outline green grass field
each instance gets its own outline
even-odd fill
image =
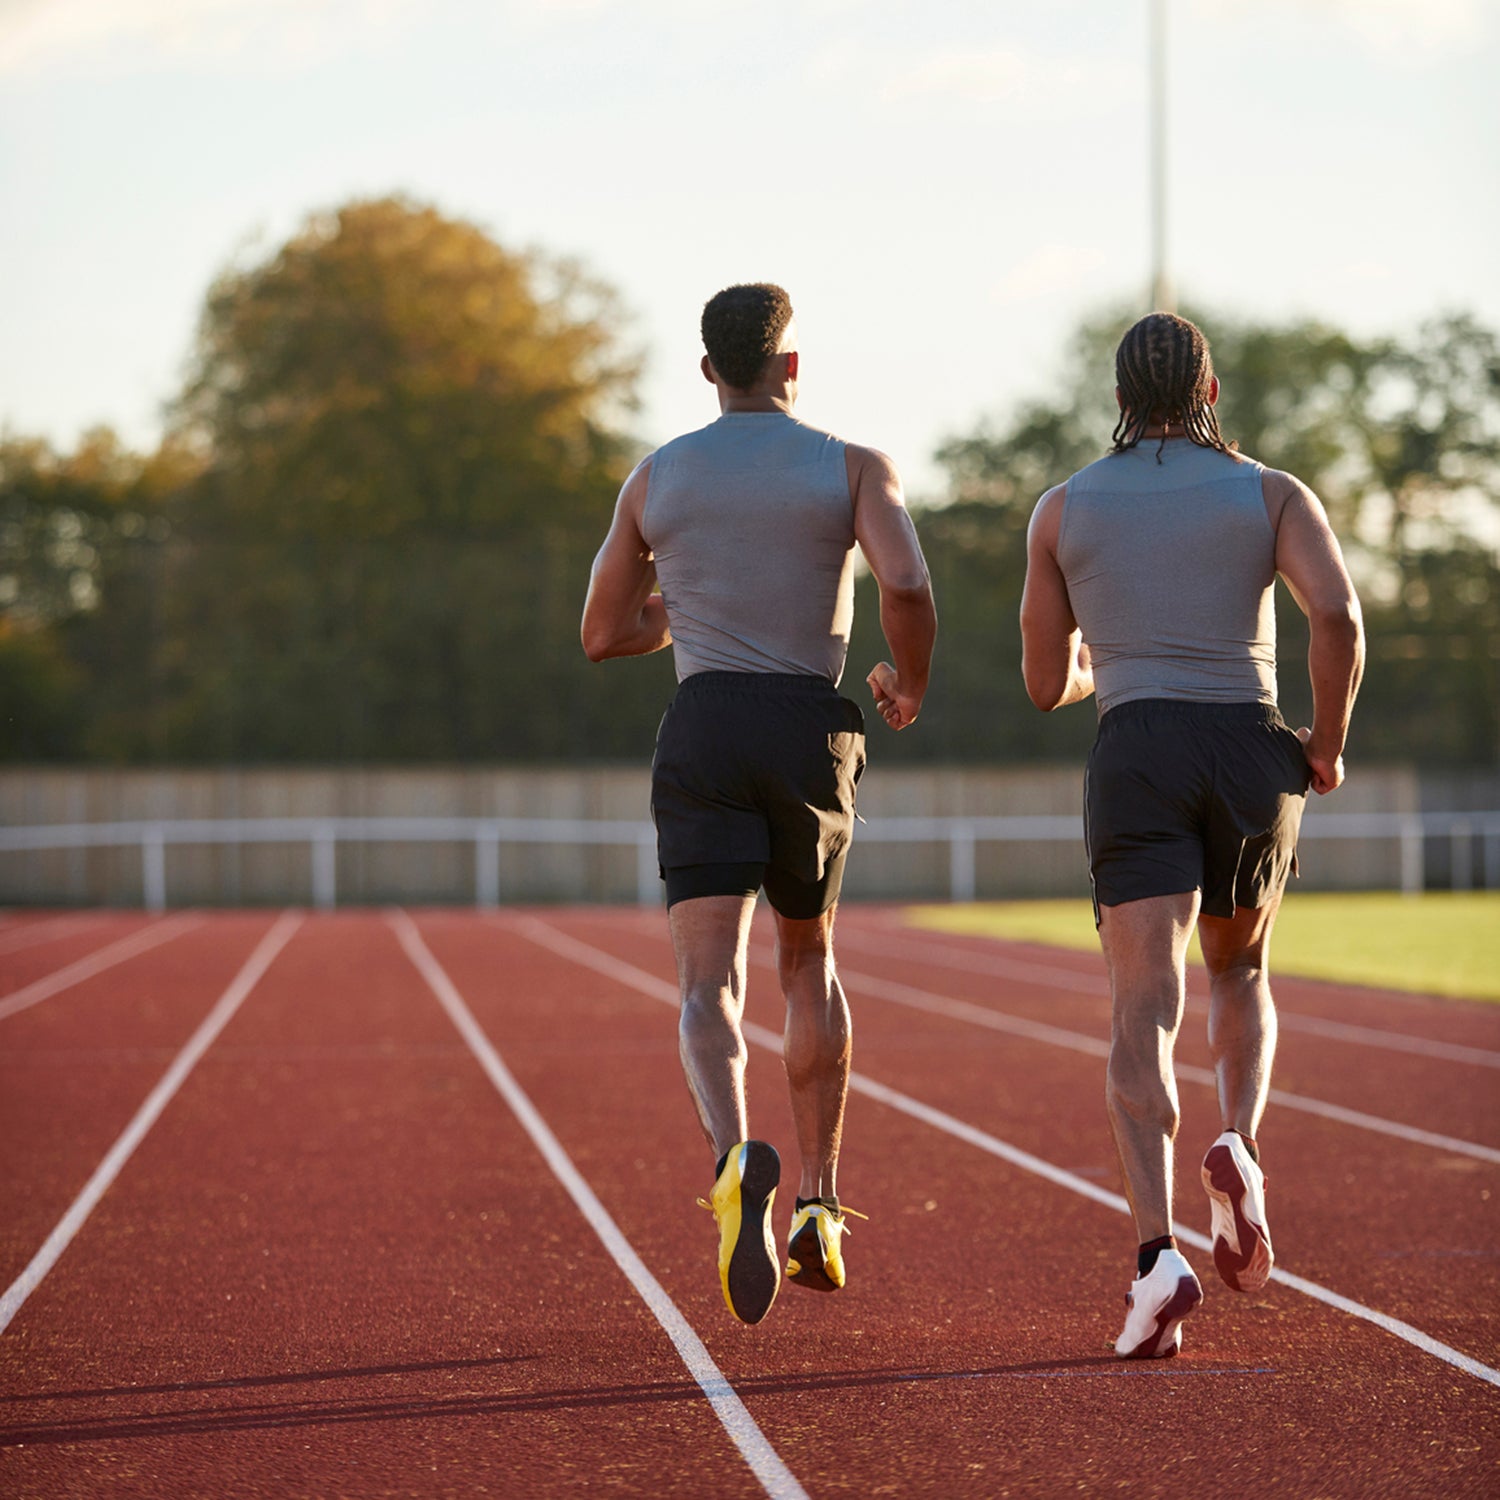
[[[1412,898],[1392,893],[1360,894],[1292,893],[1277,920],[1271,956],[1272,972],[1471,999],[1500,1001],[1500,892],[1430,893]],[[1052,900],[958,905],[908,907],[907,921],[925,928],[1098,950],[1091,909],[1088,901]],[[1195,939],[1192,958],[1199,958]]]

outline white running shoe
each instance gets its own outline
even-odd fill
[[[1115,1354],[1122,1359],[1168,1358],[1177,1355],[1181,1346],[1181,1324],[1201,1303],[1203,1295],[1200,1283],[1186,1259],[1175,1249],[1163,1249],[1148,1275],[1136,1278],[1126,1299],[1129,1311],[1124,1327],[1115,1345]]]
[[[1202,1182],[1211,1202],[1211,1233],[1215,1265],[1223,1281],[1238,1292],[1255,1293],[1264,1287],[1270,1275],[1274,1259],[1267,1223],[1264,1175],[1235,1131],[1225,1131],[1209,1149],[1202,1166]]]

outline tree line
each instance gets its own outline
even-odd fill
[[[102,429],[64,453],[21,435],[0,440],[0,760],[145,764],[644,761],[673,681],[669,652],[599,671],[582,658],[576,629],[589,567],[624,476],[641,451],[629,431],[639,364],[617,296],[570,262],[504,249],[479,228],[399,198],[319,214],[265,260],[228,267],[208,291],[187,375],[156,452],[132,453]],[[1436,319],[1408,339],[1358,339],[1316,323],[1255,324],[1187,308],[1209,334],[1223,387],[1220,424],[1247,454],[1302,476],[1327,504],[1364,598],[1371,655],[1350,756],[1487,767],[1500,759],[1500,349],[1494,334],[1462,314]],[[944,493],[913,500],[942,618],[932,689],[916,732],[876,740],[882,763],[1077,758],[1092,737],[1091,713],[1036,714],[1020,683],[1017,621],[1029,512],[1042,491],[1105,451],[1114,421],[1112,350],[1132,314],[1122,307],[1088,320],[1069,347],[1056,391],[941,448]],[[1283,699],[1289,719],[1306,715],[1300,613],[1279,596]],[[860,583],[850,673],[884,654],[869,580]]]

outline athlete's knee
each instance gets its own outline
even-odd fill
[[[1260,989],[1270,981],[1267,966],[1267,944],[1263,937],[1247,940],[1232,941],[1200,935],[1203,958],[1215,995]]]
[[[789,1004],[825,1005],[831,998],[838,982],[831,954],[806,951],[791,953],[779,950],[777,958],[779,979],[783,993]]]
[[[1175,1135],[1179,1117],[1178,1104],[1171,1072],[1171,1057],[1158,1048],[1131,1044],[1117,1036],[1111,1048],[1106,1081],[1106,1101],[1111,1117],[1127,1116],[1131,1120],[1158,1126],[1169,1135]]]
[[[1211,984],[1216,994],[1232,997],[1238,993],[1248,994],[1258,992],[1269,985],[1269,972],[1259,955],[1242,954],[1216,963],[1206,963]]]
[[[693,980],[684,984],[681,991],[680,1021],[683,1027],[692,1028],[707,1025],[737,1025],[744,1004],[732,984],[711,980]]]

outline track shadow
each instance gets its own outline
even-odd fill
[[[379,1399],[362,1396],[322,1400],[291,1397],[283,1401],[209,1405],[95,1414],[73,1420],[20,1423],[0,1428],[0,1447],[163,1437],[395,1421],[423,1421],[652,1405],[702,1400],[703,1390],[693,1379],[580,1388],[508,1390],[435,1396],[416,1394]],[[864,1371],[752,1377],[732,1383],[741,1398],[960,1380],[1076,1378],[1080,1376],[1136,1376],[1149,1373],[1248,1375],[1270,1373],[1262,1369],[1140,1366],[1104,1357],[954,1369],[889,1368]],[[391,1376],[490,1370],[534,1360],[538,1355],[270,1375],[95,1391],[43,1392],[8,1398],[12,1402],[38,1403],[55,1400],[125,1400],[154,1394],[170,1396],[271,1387],[296,1388],[307,1384]]]
[[[507,1365],[538,1359],[540,1355],[520,1354],[511,1356],[447,1360],[229,1377],[208,1381],[187,1381],[149,1385],[136,1384],[89,1389],[0,1394],[0,1403],[107,1398],[248,1388],[441,1371],[445,1372]]]

